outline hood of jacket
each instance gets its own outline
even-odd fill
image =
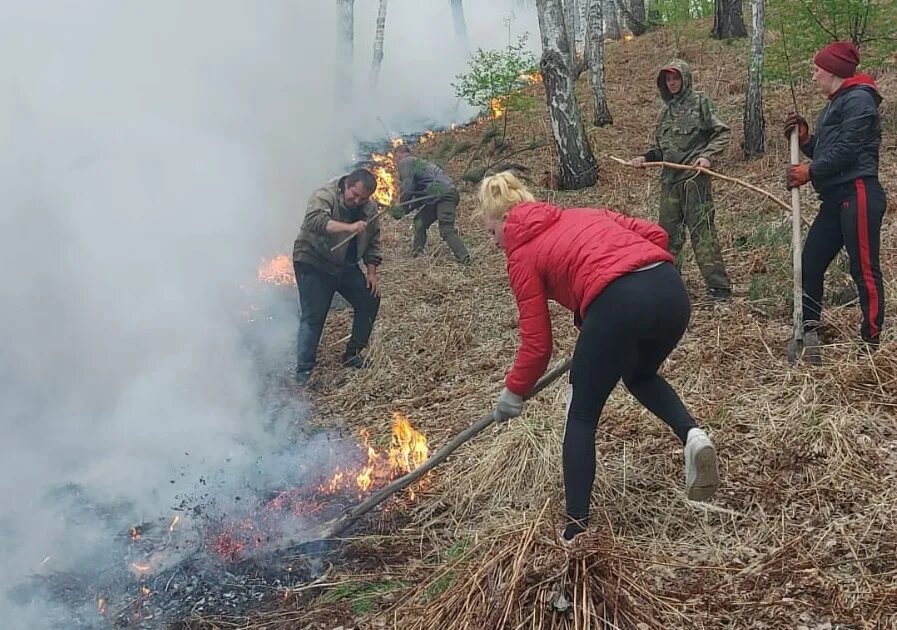
[[[561,215],[561,209],[548,203],[535,201],[522,203],[515,206],[508,213],[504,227],[505,249],[508,254],[542,233],[558,221]]]
[[[878,90],[878,86],[872,77],[867,74],[861,73],[846,79],[838,89],[827,98],[831,101],[838,96],[852,89],[865,89],[871,93],[875,101],[876,105],[880,105],[882,98]]]
[[[657,82],[658,90],[663,101],[667,103],[676,99],[682,99],[688,96],[692,90],[692,73],[688,63],[680,59],[673,59],[659,70],[657,76]],[[678,73],[682,79],[682,87],[680,91],[674,95],[667,89],[663,74],[668,71],[673,71]]]

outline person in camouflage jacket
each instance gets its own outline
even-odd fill
[[[659,71],[657,78],[658,89],[664,102],[656,127],[654,144],[644,155],[633,159],[630,163],[637,167],[643,167],[645,162],[663,161],[710,168],[713,161],[724,153],[730,142],[730,128],[722,121],[714,104],[708,96],[692,89],[692,75],[688,64],[680,60],[674,60]],[[684,232],[688,228],[696,259],[706,283],[709,298],[717,300],[728,300],[732,293],[716,233],[710,179],[706,174],[664,167],[661,172],[661,197],[659,222],[669,235],[669,250],[680,267]]]

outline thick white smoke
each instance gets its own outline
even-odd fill
[[[71,484],[83,489],[87,501],[120,502],[134,519],[160,515],[206,471],[229,467],[238,471],[278,444],[283,435],[264,430],[271,420],[260,406],[258,377],[241,339],[239,315],[247,297],[238,286],[252,282],[260,257],[290,250],[309,191],[348,165],[354,140],[381,137],[377,115],[395,130],[472,114],[455,100],[449,84],[465,64],[452,37],[449,2],[391,2],[381,83],[376,96],[367,90],[376,1],[356,1],[356,90],[349,119],[335,119],[333,65],[335,10],[333,1],[143,0],[3,0],[0,24],[0,195],[0,284],[4,296],[0,322],[0,409],[4,449],[0,473],[0,614],[5,627],[39,628],[51,624],[46,606],[29,604],[27,611],[7,602],[4,593],[30,573],[64,570],[92,555],[119,522],[71,528],[51,492]],[[475,3],[467,11],[472,46],[500,46],[507,42],[506,3]],[[267,333],[266,346],[292,349],[292,327],[280,324]],[[535,30],[535,18],[518,9],[512,31]],[[299,406],[284,412],[283,423],[297,420]]]

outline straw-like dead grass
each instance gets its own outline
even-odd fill
[[[686,261],[684,277],[696,297],[690,330],[663,370],[715,442],[721,459],[723,486],[710,504],[693,503],[684,497],[681,448],[667,428],[618,388],[604,410],[598,436],[598,473],[593,495],[593,527],[571,552],[559,544],[555,531],[562,509],[560,458],[563,419],[562,382],[529,403],[525,417],[486,431],[438,468],[400,519],[380,518],[377,534],[356,539],[321,584],[293,594],[277,610],[244,620],[202,626],[222,628],[639,628],[897,628],[897,343],[891,329],[874,356],[856,342],[859,314],[856,304],[827,305],[824,364],[788,366],[783,350],[790,333],[790,253],[780,209],[740,189],[715,184],[718,226],[737,297],[725,307],[702,304],[703,284],[692,261]],[[409,258],[410,223],[390,221],[385,227],[384,300],[370,356],[373,368],[357,374],[334,368],[351,314],[338,312],[328,323],[315,403],[318,421],[385,430],[392,410],[403,410],[437,447],[490,408],[517,346],[516,309],[507,286],[503,258],[472,218],[473,190],[464,191],[460,225],[475,254],[471,268],[458,268],[432,229],[429,252],[420,259]],[[696,86],[711,94],[736,132],[729,158],[714,168],[786,196],[781,180],[788,149],[774,127],[790,108],[788,88],[767,88],[768,154],[750,164],[737,159],[743,88],[743,48],[703,39],[687,42],[681,54],[696,65]],[[608,88],[615,126],[589,131],[597,155],[635,156],[648,144],[657,108],[653,72],[668,56],[673,36],[661,32],[608,46]],[[601,185],[583,192],[538,191],[561,205],[606,205],[653,218],[657,199],[656,175],[602,161]],[[897,230],[889,216],[882,236],[889,316],[896,312]],[[881,174],[886,189],[897,190],[897,133],[887,110]],[[556,355],[570,355],[575,338],[571,315],[553,308]],[[529,139],[547,133],[542,110],[510,121],[510,138]],[[537,174],[554,161],[548,147],[519,156]],[[805,85],[797,95],[806,112],[815,112],[823,102]],[[886,74],[881,82],[886,102],[894,97],[897,78]],[[484,125],[457,130],[458,138],[475,142]],[[807,190],[801,197],[811,216],[817,203]],[[461,157],[448,165],[457,177],[467,161]]]

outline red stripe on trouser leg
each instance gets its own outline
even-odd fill
[[[879,300],[875,281],[872,272],[872,262],[869,241],[869,236],[867,196],[865,182],[861,179],[856,179],[855,184],[857,195],[857,227],[860,264],[861,271],[867,294],[867,310],[869,322],[869,333],[871,338],[877,338],[880,332],[877,325]]]

